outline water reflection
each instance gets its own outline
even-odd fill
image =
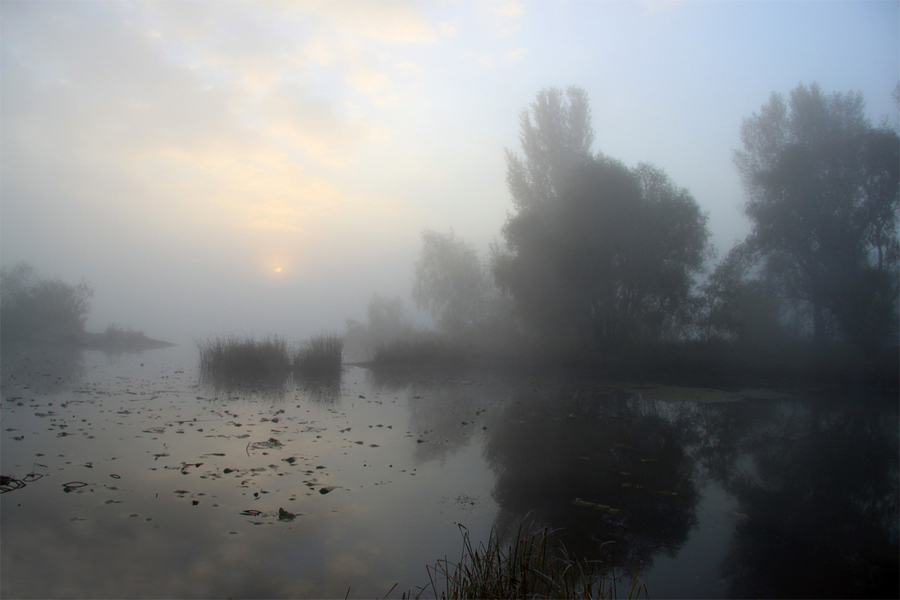
[[[201,370],[200,381],[208,397],[238,399],[252,397],[264,398],[273,401],[302,396],[316,403],[332,404],[340,401],[342,374],[339,372],[329,376],[310,376],[293,373],[272,374],[262,378],[233,377]]]
[[[425,565],[460,551],[457,523],[465,524],[477,545],[495,524],[500,530],[530,519],[558,529],[570,554],[609,560],[607,541],[614,541],[616,565],[626,572],[643,562],[651,597],[750,596],[896,596],[898,568],[898,410],[895,398],[877,404],[869,393],[753,400],[741,393],[668,394],[574,378],[503,372],[443,372],[385,375],[353,367],[336,380],[287,380],[275,386],[235,386],[200,380],[193,349],[175,349],[108,360],[94,353],[26,356],[3,353],[2,474],[19,476],[34,471],[45,476],[2,496],[2,591],[4,596],[344,597],[381,597],[397,582],[395,595],[425,583]],[[697,571],[725,580],[714,587],[693,580]],[[82,480],[89,485],[66,494],[63,483]],[[279,508],[299,515],[289,523],[278,519]],[[683,401],[684,397],[713,399],[717,402]],[[54,578],[45,577],[46,565],[54,565]],[[672,572],[687,574],[674,586]]]
[[[26,386],[35,393],[46,394],[58,393],[69,389],[83,377],[85,369],[84,350],[71,345],[62,345],[56,346],[45,344],[17,343],[2,343],[0,347],[0,369],[5,387],[15,387]]]
[[[498,477],[493,493],[501,508],[500,525],[504,527],[528,517],[561,529],[562,541],[571,553],[593,559],[610,559],[602,547],[607,542],[614,541],[616,563],[632,570],[642,561],[649,566],[658,552],[675,555],[696,522],[695,509],[699,494],[692,477],[695,459],[685,449],[694,434],[690,422],[680,410],[631,393],[601,387],[555,388],[537,387],[518,390],[492,422],[485,455]]]
[[[749,423],[733,440],[733,461],[739,456],[744,468],[719,470],[720,479],[727,490],[738,499],[742,518],[722,569],[732,582],[729,592],[734,597],[898,597],[898,438],[896,404],[875,403],[871,397],[859,396],[844,399],[824,398],[766,407],[773,418]]]

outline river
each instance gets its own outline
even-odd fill
[[[426,565],[461,556],[461,525],[476,543],[521,523],[548,524],[572,555],[604,561],[623,582],[637,573],[651,598],[792,597],[898,597],[898,404],[896,396],[864,389],[701,389],[576,378],[568,374],[479,369],[388,375],[357,366],[345,366],[340,381],[224,386],[200,381],[196,348],[183,346],[119,355],[32,346],[4,349],[2,360],[2,476],[9,477],[0,500],[0,596],[20,598],[395,597],[428,583]]]

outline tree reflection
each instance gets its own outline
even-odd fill
[[[742,521],[737,525],[733,544],[723,566],[723,573],[731,582],[731,597],[898,597],[898,437],[896,401],[889,410],[875,402],[830,402],[817,398],[807,402],[774,403],[764,410],[771,418],[743,424],[728,453],[720,450],[712,468],[727,490],[738,499]],[[740,468],[722,468],[721,460],[727,454]],[[724,432],[729,420],[720,418],[714,428]]]
[[[694,460],[685,450],[693,435],[690,421],[679,409],[633,394],[607,388],[561,389],[546,395],[537,387],[517,392],[490,428],[486,455],[497,476],[494,495],[502,510],[497,522],[501,529],[523,519],[532,519],[562,530],[558,533],[569,552],[585,558],[607,558],[601,550],[602,543],[615,540],[615,563],[633,570],[641,560],[648,566],[659,551],[674,556],[696,521],[696,507],[699,496],[693,479]]]
[[[73,345],[61,344],[57,345],[22,343],[5,343],[0,346],[0,368],[4,393],[11,393],[26,385],[33,393],[48,394],[68,391],[83,378],[85,371],[84,350]]]

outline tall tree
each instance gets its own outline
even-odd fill
[[[864,112],[864,102],[860,93],[824,95],[817,84],[794,88],[788,103],[776,92],[758,114],[744,119],[741,129],[742,150],[735,151],[734,160],[750,199],[745,209],[754,227],[746,243],[756,252],[771,280],[778,282],[785,295],[809,302],[816,344],[823,345],[827,339],[827,316],[834,316],[846,339],[870,351],[883,343],[896,320],[898,248],[897,232],[898,190],[900,183],[900,141],[895,131],[872,127]]]
[[[707,220],[688,191],[675,186],[661,170],[646,164],[631,170],[613,159],[599,158],[575,168],[570,177],[568,188],[555,202],[524,211],[509,220],[505,231],[509,245],[516,253],[495,256],[495,277],[514,298],[520,316],[527,325],[545,336],[565,336],[590,346],[610,348],[634,339],[655,340],[674,332],[686,314],[694,273],[701,268],[708,241]]]
[[[415,267],[415,277],[412,295],[418,307],[428,309],[432,314],[438,327],[447,334],[461,335],[488,320],[491,303],[495,290],[488,271],[479,258],[474,248],[458,237],[451,231],[447,235],[427,230],[422,233],[423,245],[420,258]]]
[[[503,229],[505,248],[493,247],[493,273],[499,286],[511,295],[522,323],[545,337],[561,337],[596,346],[617,345],[634,338],[657,339],[673,331],[685,312],[694,273],[701,267],[708,240],[706,219],[687,190],[676,187],[660,169],[645,164],[631,170],[617,161],[590,153],[593,140],[587,94],[574,86],[565,95],[557,89],[539,91],[535,102],[520,116],[520,139],[525,160],[507,149],[507,181],[516,212],[508,217]]]
[[[572,169],[578,164],[590,158],[594,135],[591,125],[591,115],[586,92],[578,87],[570,86],[564,94],[559,88],[550,88],[539,91],[529,110],[525,108],[520,115],[520,138],[524,159],[509,149],[505,149],[507,164],[507,182],[516,210],[527,210],[557,198],[563,192]]]

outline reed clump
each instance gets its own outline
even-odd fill
[[[460,364],[467,360],[467,354],[464,348],[458,344],[437,337],[423,336],[406,339],[399,339],[377,346],[371,361],[373,365],[379,366],[444,365]]]
[[[301,375],[309,377],[333,377],[339,375],[341,370],[344,340],[342,336],[335,333],[325,333],[313,337],[303,346],[297,352],[293,359],[293,369]]]
[[[292,365],[288,345],[283,338],[274,336],[258,340],[247,337],[218,337],[198,342],[201,374],[206,377],[230,379],[263,379],[286,376],[290,373]]]
[[[553,541],[552,533],[547,526],[530,533],[521,525],[512,540],[506,542],[496,529],[492,530],[487,542],[473,546],[467,528],[458,524],[463,537],[463,552],[460,562],[454,563],[445,558],[427,567],[429,582],[416,596],[404,594],[404,598],[432,597],[447,600],[474,598],[489,599],[562,598],[589,599],[618,597],[615,574],[599,561],[580,560],[570,557],[563,547]],[[628,589],[628,599],[639,597],[642,590],[647,597],[647,589],[636,573],[622,590]]]

